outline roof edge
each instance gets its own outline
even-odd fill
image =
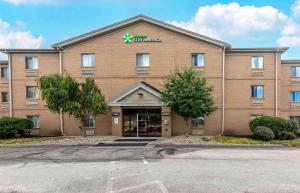
[[[231,52],[279,52],[283,53],[287,51],[290,48],[288,47],[263,47],[261,48],[230,48],[226,51]]]
[[[0,52],[7,54],[10,53],[59,53],[59,51],[55,49],[51,48],[52,49],[0,49]]]
[[[83,34],[65,40],[54,44],[51,46],[54,48],[61,48],[76,44],[77,42],[81,42],[102,34],[109,33],[109,32],[123,27],[124,26],[137,22],[142,20],[174,31],[185,35],[190,36],[203,41],[220,46],[229,47],[231,47],[231,45],[225,42],[212,38],[184,29],[179,27],[159,20],[143,15],[138,15],[133,17],[132,17],[115,23]]]
[[[290,59],[286,60],[281,60],[281,63],[284,64],[300,64],[300,59]]]

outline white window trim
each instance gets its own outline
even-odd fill
[[[91,68],[95,67],[95,57],[94,53],[82,53],[81,56],[81,67],[86,68]],[[88,57],[89,66],[88,64],[88,66],[84,65],[85,61],[84,63],[84,56]],[[91,57],[93,58],[91,61]]]
[[[193,53],[192,56],[192,67],[205,67],[206,65],[206,54],[204,53]],[[193,57],[196,56],[197,58],[197,65],[198,63],[198,55],[203,55],[203,63],[204,64],[195,66],[193,63]]]
[[[257,69],[261,69],[259,70],[264,69],[264,56],[251,56],[251,69],[255,69],[253,70]],[[254,57],[255,58],[258,58],[258,62],[259,62],[259,58],[262,58],[262,67],[259,67],[259,63],[257,64],[257,68],[256,66],[253,62]]]
[[[38,70],[39,66],[39,61],[37,56],[26,56],[25,59],[25,69],[28,70]],[[27,63],[28,59],[34,59],[32,58],[36,58],[36,68],[27,68]]]
[[[29,100],[38,100],[39,98],[39,88],[36,86],[27,86],[25,87],[26,91],[26,99]],[[28,98],[28,92],[27,94],[28,90],[29,87],[33,87],[36,88],[36,93],[35,98]]]
[[[150,54],[148,53],[137,53],[136,56],[136,67],[139,68],[149,68],[150,66]],[[142,58],[142,62],[140,65],[139,62],[138,57],[141,56]],[[143,56],[148,56],[148,60],[145,59],[147,58]],[[147,63],[146,65],[143,63]]]

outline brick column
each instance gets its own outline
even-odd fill
[[[172,127],[171,122],[171,109],[168,107],[162,106],[162,137],[166,137],[167,138],[171,137],[171,131]]]
[[[112,117],[112,135],[114,136],[118,136],[122,137],[123,136],[123,132],[122,123],[123,122],[122,117],[123,117],[122,114],[122,108],[120,107],[111,107]]]

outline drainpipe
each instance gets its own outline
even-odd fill
[[[59,50],[59,60],[60,66],[58,67],[60,67],[59,71],[62,76],[63,74],[63,49],[59,47],[56,48]],[[64,135],[64,119],[62,109],[60,109],[60,125],[61,135]]]
[[[226,47],[223,47],[222,52],[223,52],[222,57],[222,119],[221,130],[221,134],[222,136],[224,132],[225,116],[225,53]]]
[[[277,49],[275,56],[276,57],[275,62],[276,69],[275,70],[275,116],[278,117],[278,54],[279,50]]]
[[[11,55],[12,54],[8,53],[8,61],[9,77],[9,105],[10,117],[13,117],[13,108],[12,93],[12,70],[11,65],[12,67],[11,62]]]

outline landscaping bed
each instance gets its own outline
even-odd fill
[[[273,144],[287,146],[296,147],[300,147],[300,138],[297,138],[293,140],[273,140],[268,142],[254,139],[245,137],[237,137],[217,136],[188,136],[190,137],[182,136],[174,136],[176,137],[166,138],[156,143],[165,144],[183,145],[186,144],[207,144],[207,145],[212,144],[216,144],[237,145],[268,145]]]

